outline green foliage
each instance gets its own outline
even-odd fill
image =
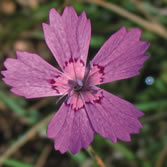
[[[34,167],[34,166],[29,164],[18,161],[10,159],[6,159],[4,162],[4,164],[8,167]]]

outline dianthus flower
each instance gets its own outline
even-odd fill
[[[85,11],[78,17],[73,7],[66,7],[61,16],[55,9],[51,9],[49,15],[49,24],[43,23],[43,28],[45,40],[54,57],[57,61],[61,69],[61,71],[49,64],[39,56],[37,54],[19,51],[16,51],[17,59],[11,58],[7,58],[4,64],[7,70],[1,72],[4,76],[3,81],[8,85],[12,86],[11,91],[17,95],[27,98],[33,98],[53,96],[67,96],[65,101],[49,123],[47,131],[47,136],[54,139],[54,145],[55,149],[63,153],[69,150],[74,154],[80,151],[81,148],[87,148],[92,141],[95,132],[106,138],[110,139],[115,144],[118,138],[123,141],[131,141],[130,133],[138,133],[142,126],[138,119],[143,115],[137,108],[128,102],[96,86],[97,85],[123,79],[132,77],[137,75],[139,70],[143,65],[144,61],[150,57],[144,52],[149,48],[149,43],[140,40],[141,33],[140,29],[136,28],[128,31],[123,27],[109,38],[104,44],[94,58],[90,62],[86,67],[88,52],[91,36],[91,26],[90,21],[86,16]]]

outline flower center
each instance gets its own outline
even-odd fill
[[[68,83],[71,87],[72,89],[73,87],[73,90],[77,92],[81,91],[84,87],[84,84],[82,80],[72,81],[74,80],[69,80]]]
[[[77,80],[77,82],[75,86],[74,85],[74,90],[77,91],[81,91],[84,85],[83,84],[82,80]]]
[[[82,90],[84,86],[83,81],[82,80],[72,81],[74,80],[69,80],[68,82],[71,87],[71,88],[75,89],[73,90],[77,92]]]

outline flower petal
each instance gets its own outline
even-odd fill
[[[72,79],[82,79],[84,75],[86,64],[89,46],[91,34],[91,29],[90,20],[87,19],[84,11],[80,16],[77,16],[77,14],[74,9],[75,8],[70,7],[66,7],[64,10],[63,14],[61,15],[54,9],[50,9],[49,19],[50,23],[49,25],[44,23],[43,24],[43,28],[45,39],[47,44],[63,71],[67,73],[71,78]]]
[[[50,122],[48,126],[47,134],[49,138],[54,138],[54,143],[55,149],[61,151],[59,152],[64,153],[69,150],[74,154],[75,154],[80,151],[81,148],[87,148],[90,143],[92,142],[94,133],[89,120],[85,111],[83,107],[77,111],[72,110],[70,106],[65,103],[63,103],[59,110],[55,115]]]
[[[14,93],[21,96],[25,96],[26,98],[30,98],[51,96],[55,96],[64,94],[69,89],[68,82],[68,78],[55,68],[42,59],[41,57],[36,54],[25,52],[16,51],[17,57],[17,59],[9,58],[4,62],[4,64],[7,69],[8,70],[0,72],[2,73],[4,77],[3,79],[5,83],[13,87],[11,90]]]
[[[130,135],[130,133],[138,133],[140,128],[142,127],[141,123],[139,122],[138,117],[142,116],[144,114],[141,112],[134,106],[128,102],[103,90],[98,88],[97,87],[98,92],[95,94],[90,94],[90,92],[81,93],[85,102],[85,108],[92,125],[94,130],[102,136],[108,138],[113,142],[116,143],[117,139],[119,139],[125,141],[129,141],[131,140]]]
[[[148,49],[149,45],[149,43],[144,41],[140,41],[141,31],[141,30],[137,28],[129,31],[128,30],[127,32],[125,27],[124,27],[110,37],[104,44],[97,54],[90,63],[92,67],[92,69],[90,73],[89,80],[90,84],[93,85],[105,83],[132,77],[139,74],[138,70],[139,71],[143,64],[149,57],[150,56],[144,54],[147,49]]]

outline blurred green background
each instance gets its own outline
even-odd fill
[[[107,1],[99,0],[12,0],[0,0],[0,70],[4,69],[3,62],[7,57],[11,57],[15,58],[15,50],[22,50],[37,53],[49,62],[53,62],[53,57],[50,52],[45,43],[41,26],[41,22],[48,22],[48,12],[50,8],[56,8],[61,12],[66,5],[70,5],[74,6],[79,15],[84,9],[91,20],[92,28],[92,38],[89,53],[89,61],[95,55],[101,46],[108,37],[122,26],[126,26],[129,29],[136,27],[142,28],[142,40],[150,41],[151,45],[148,53],[152,55],[149,60],[145,63],[140,75],[129,79],[103,85],[102,87],[111,92],[135,104],[145,115],[140,119],[144,127],[138,135],[132,135],[132,142],[126,143],[121,141],[115,144],[108,140],[96,135],[91,147],[87,150],[83,150],[73,157],[70,153],[61,154],[53,149],[53,141],[46,138],[46,127],[52,113],[56,112],[60,105],[56,103],[56,97],[27,100],[22,97],[16,96],[10,92],[10,88],[0,80],[0,165],[8,167],[97,167],[95,166],[106,167],[167,167],[167,0],[105,0]]]

